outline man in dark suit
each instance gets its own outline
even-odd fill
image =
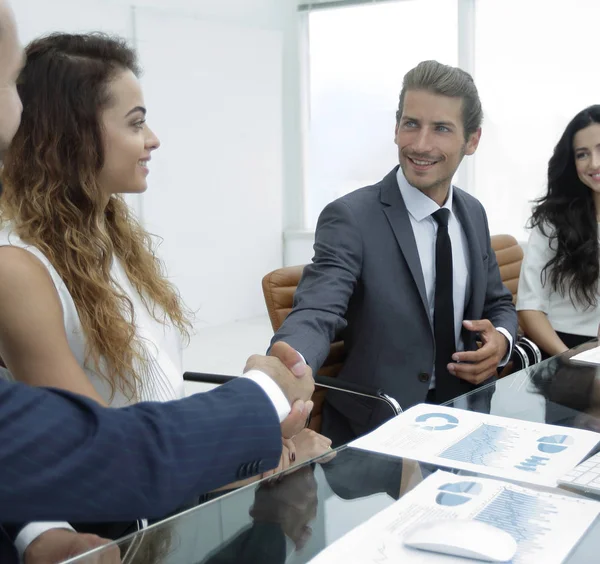
[[[283,365],[294,366],[298,360],[295,351],[288,347],[272,352],[283,358],[252,357],[248,366],[254,373],[259,369],[277,390],[282,391],[287,404],[294,402],[295,411],[280,425],[286,414],[277,410],[272,391],[246,376],[212,391],[174,402],[160,403],[142,403],[123,409],[103,408],[91,400],[64,391],[34,388],[0,379],[0,523],[40,520],[120,521],[159,517],[168,513],[198,494],[260,473],[277,466],[282,448],[281,435],[292,436],[302,426],[308,413],[303,404],[311,395],[313,387],[310,371],[302,377],[293,377]]]
[[[320,215],[316,231],[313,262],[306,266],[295,296],[293,309],[271,342],[285,341],[303,355],[313,370],[318,370],[326,358],[333,339],[344,339],[346,357],[339,379],[380,388],[397,399],[404,409],[422,401],[441,403],[469,391],[493,377],[498,366],[508,359],[518,323],[510,292],[503,286],[490,238],[485,210],[475,198],[452,185],[452,179],[463,157],[475,153],[481,134],[482,109],[472,77],[462,70],[426,60],[405,75],[397,116],[395,134],[400,164],[377,184],[360,189],[329,204]],[[370,430],[390,416],[388,411],[361,396],[329,392],[324,408],[322,432],[338,445]]]

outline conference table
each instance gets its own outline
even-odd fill
[[[326,457],[307,462],[273,480],[265,480],[223,495],[102,548],[68,561],[74,563],[113,562],[119,551],[122,563],[168,564],[223,563],[282,563],[291,564],[308,562],[338,539],[397,501],[436,468],[410,460],[342,446]],[[600,366],[575,362],[570,357],[597,344],[592,342],[507,376],[444,405],[531,422],[545,423],[600,432]],[[565,561],[571,563],[587,563],[600,561],[600,520],[597,518]],[[600,500],[591,493],[574,492],[556,488],[562,493]]]

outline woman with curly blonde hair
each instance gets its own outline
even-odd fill
[[[100,35],[74,36],[57,34],[34,41],[27,48],[27,62],[21,74],[18,87],[24,107],[21,124],[5,158],[0,213],[2,228],[0,244],[16,247],[5,260],[14,261],[14,281],[4,280],[0,293],[10,299],[17,314],[0,339],[0,355],[13,377],[31,384],[63,388],[86,395],[103,403],[118,406],[141,400],[171,400],[182,396],[181,337],[187,337],[190,326],[189,316],[174,286],[168,281],[148,235],[132,215],[121,193],[142,193],[147,189],[148,161],[160,142],[147,126],[135,55],[124,43]]]
[[[99,34],[56,34],[33,41],[26,49],[27,60],[17,86],[24,106],[21,124],[4,161],[3,192],[0,202],[0,251],[3,267],[0,271],[0,359],[3,375],[33,385],[61,388],[118,408],[138,401],[166,401],[184,396],[181,350],[191,328],[190,315],[156,255],[152,238],[133,216],[121,195],[145,192],[151,155],[159,146],[159,140],[146,123],[146,111],[138,77],[140,73],[135,54],[124,41]],[[287,440],[280,468],[328,450],[329,440],[305,430],[292,442]]]

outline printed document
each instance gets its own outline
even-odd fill
[[[591,431],[547,425],[451,408],[426,404],[419,404],[404,412],[369,434],[350,443],[351,447],[400,457],[404,457],[449,468],[456,468],[506,479],[555,487],[559,478],[574,468],[597,444],[600,439],[600,434]]]
[[[504,530],[513,536],[518,546],[517,553],[511,562],[515,564],[559,564],[563,562],[600,513],[600,502],[553,493],[542,492],[492,479],[459,476],[438,470],[396,502],[338,540],[312,560],[312,564],[339,562],[347,564],[376,564],[407,562],[418,564],[465,564],[471,560],[411,548],[403,546],[403,536],[408,529],[418,522],[445,519],[472,519],[485,522]]]

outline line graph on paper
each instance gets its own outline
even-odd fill
[[[517,563],[525,560],[536,561],[535,554],[544,551],[544,539],[552,530],[551,524],[554,517],[558,512],[557,508],[552,502],[530,494],[505,489],[478,514],[474,519],[484,522],[502,529],[509,533],[518,542],[518,552],[513,562]]]
[[[494,425],[482,424],[462,439],[443,451],[439,456],[445,459],[468,463],[481,466],[494,467],[503,467],[503,461],[507,460],[507,450],[511,449],[519,438],[518,434],[506,428]]]

